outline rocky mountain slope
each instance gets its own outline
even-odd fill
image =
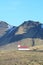
[[[2,21],[0,21],[0,37],[4,35],[6,33],[8,26],[8,24],[6,22]]]
[[[43,24],[42,24],[38,22],[35,22],[30,20],[28,21],[24,21],[24,23],[23,23],[19,26],[18,27],[14,26],[11,26],[5,22],[1,21],[0,24],[0,50],[1,48],[6,49],[10,49],[8,48],[13,49],[17,49],[18,42],[19,43],[22,45],[26,45],[30,47],[31,46],[38,46],[36,45],[40,46],[38,45],[43,45]]]

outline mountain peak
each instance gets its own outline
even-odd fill
[[[5,21],[0,21],[0,27],[8,27],[8,23],[4,22]]]
[[[23,25],[28,25],[26,26],[33,25],[37,25],[41,24],[37,21],[27,20],[29,21],[24,21],[24,23],[20,25],[22,26]]]

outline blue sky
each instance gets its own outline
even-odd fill
[[[42,24],[43,22],[43,0],[0,0],[0,20],[6,21],[7,22],[12,25],[18,26],[19,25],[25,21],[29,20],[40,21]]]

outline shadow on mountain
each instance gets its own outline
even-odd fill
[[[10,39],[14,36],[16,29],[17,28],[13,27],[5,32],[7,33],[3,35],[0,39],[0,46],[4,45],[9,44]]]
[[[43,28],[37,27],[32,27],[34,28],[30,28],[30,29],[26,31],[26,33],[21,34],[17,34],[12,37],[10,41],[10,43],[22,40],[23,39],[29,38],[36,39],[36,38],[43,39]]]

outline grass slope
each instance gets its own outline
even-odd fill
[[[0,50],[0,65],[43,65],[43,52],[39,52],[31,51],[17,51],[11,50],[13,51],[9,50],[11,51],[6,51],[2,50],[1,52]]]

